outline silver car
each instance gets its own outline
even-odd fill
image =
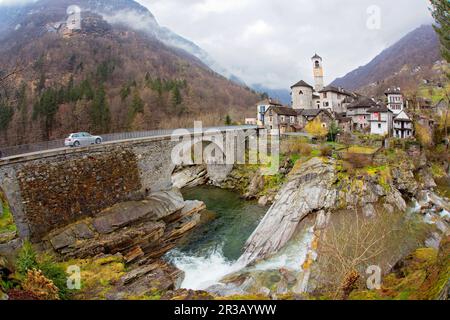
[[[94,136],[90,134],[85,132],[80,132],[82,133],[73,133],[68,136],[65,140],[65,146],[68,147],[75,147],[86,146],[96,144],[101,144],[103,141],[102,137],[98,136]]]

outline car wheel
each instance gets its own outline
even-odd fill
[[[80,142],[79,141],[75,141],[73,144],[74,147],[79,147],[80,146]]]
[[[98,137],[95,141],[95,144],[101,144],[102,140],[99,138]]]

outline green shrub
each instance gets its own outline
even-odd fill
[[[53,257],[46,255],[38,256],[29,241],[25,241],[18,255],[16,262],[16,268],[19,278],[24,279],[26,276],[28,270],[40,270],[45,277],[53,281],[54,285],[59,288],[59,295],[61,299],[65,299],[68,297],[67,280],[67,275],[63,267],[54,262]]]
[[[38,269],[37,257],[36,253],[31,244],[29,241],[25,241],[20,251],[19,252],[18,257],[16,263],[16,269],[19,275],[23,277],[27,274],[27,270],[34,269]]]

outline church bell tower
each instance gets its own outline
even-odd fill
[[[324,87],[324,76],[323,69],[322,58],[316,54],[312,57],[313,67],[313,71],[315,83],[315,89],[317,92],[323,89]]]

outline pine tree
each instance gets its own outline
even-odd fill
[[[450,2],[447,0],[430,0],[431,4],[431,11],[436,23],[433,27],[439,36],[441,44],[442,51],[442,55],[445,60],[450,63]]]
[[[173,94],[172,98],[172,102],[174,106],[177,106],[181,104],[182,102],[182,98],[180,90],[177,84],[173,87],[172,94]]]
[[[328,133],[328,140],[332,142],[335,142],[338,134],[340,133],[340,129],[336,121],[333,121],[330,126]]]
[[[94,97],[94,92],[91,83],[92,82],[88,79],[84,79],[86,80],[83,80],[80,86],[81,88],[81,96],[87,99],[88,100],[92,100]]]
[[[24,136],[27,131],[28,113],[28,108],[27,89],[27,85],[24,83],[22,83],[21,87],[17,95],[18,110],[20,111],[20,122],[18,127],[18,131],[17,133],[19,141],[20,144],[24,143]]]
[[[131,108],[133,112],[134,115],[138,113],[142,113],[144,110],[144,103],[140,96],[138,89],[137,88],[134,92],[133,97]]]
[[[230,115],[227,114],[226,117],[225,121],[225,125],[230,126],[232,124],[232,120],[230,116]]]
[[[95,94],[92,104],[91,109],[91,120],[95,129],[99,132],[109,132],[110,123],[111,119],[110,112],[106,99],[106,95],[104,86],[100,84],[100,86]]]
[[[14,109],[4,103],[0,102],[0,131],[5,131],[7,128],[14,114]]]
[[[50,88],[45,90],[42,94],[39,100],[34,107],[33,114],[34,119],[38,118],[43,118],[44,124],[44,137],[47,141],[50,137],[53,127],[54,123],[54,118],[58,110],[59,106],[58,95],[58,91],[54,89]]]

